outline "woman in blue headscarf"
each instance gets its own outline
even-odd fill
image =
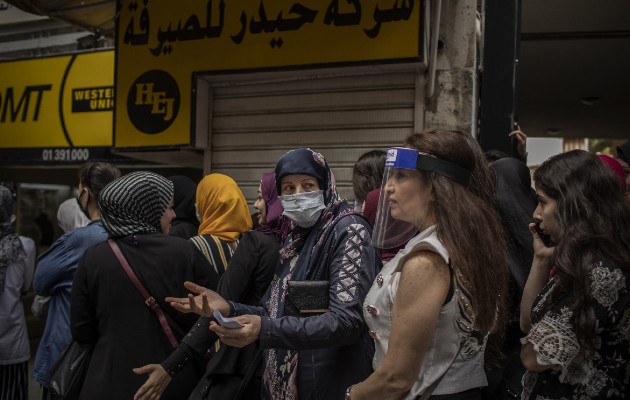
[[[262,397],[269,399],[329,399],[342,398],[346,387],[354,381],[364,379],[370,374],[373,343],[368,334],[362,312],[362,302],[381,265],[375,249],[370,246],[371,230],[369,223],[362,217],[355,213],[345,200],[340,200],[336,190],[334,176],[322,155],[309,149],[295,149],[285,154],[276,165],[276,186],[286,215],[293,221],[293,229],[280,253],[280,260],[270,287],[259,308],[226,301],[214,292],[188,282],[186,287],[200,296],[168,299],[174,307],[182,311],[208,315],[217,310],[243,324],[241,328],[229,329],[212,322],[210,327],[226,345],[241,347],[258,340],[265,353]],[[310,314],[286,315],[287,287],[294,281],[328,281],[328,312]]]

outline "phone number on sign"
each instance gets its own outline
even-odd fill
[[[47,161],[88,161],[90,154],[89,149],[85,148],[69,148],[67,149],[46,149],[42,150],[42,160]]]

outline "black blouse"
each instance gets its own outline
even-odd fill
[[[144,300],[123,269],[107,242],[103,242],[88,249],[79,264],[73,284],[71,307],[71,329],[74,340],[95,344],[92,357],[80,398],[93,400],[118,398],[130,399],[146,380],[146,376],[134,374],[132,368],[160,362],[173,350],[154,312],[144,304]],[[186,332],[196,321],[195,315],[179,313],[163,301],[167,296],[184,297],[189,293],[183,286],[184,281],[193,281],[210,288],[218,285],[218,278],[203,256],[190,241],[157,233],[143,235],[129,236],[116,241],[131,267],[148,292],[154,297],[164,312],[170,315]],[[200,374],[191,366],[169,385],[161,399],[180,399],[193,389]]]
[[[539,295],[532,308],[532,329],[523,341],[532,343],[537,356],[538,364],[553,365],[552,369],[537,373],[527,371],[523,377],[523,399],[627,399],[629,395],[630,341],[630,290],[628,277],[619,267],[600,261],[592,266],[589,274],[593,305],[596,316],[596,325],[594,335],[595,350],[588,351],[580,347],[574,328],[570,321],[572,313],[568,307],[574,300],[572,295],[564,296],[545,313],[540,316],[540,307],[555,289],[557,283],[554,277]]]
[[[216,291],[225,299],[252,305],[258,305],[266,291],[272,278],[278,262],[280,246],[272,235],[266,235],[257,231],[250,231],[243,235],[236,250],[229,263],[226,271],[222,276]],[[166,371],[173,376],[186,366],[188,361],[193,357],[203,355],[207,352],[213,353],[208,369],[216,373],[244,373],[247,369],[255,352],[253,344],[241,350],[220,344],[216,335],[208,329],[212,317],[200,317],[178,347],[162,364]]]

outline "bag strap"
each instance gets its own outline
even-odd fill
[[[259,348],[256,353],[254,358],[249,366],[247,371],[242,380],[237,393],[233,400],[239,400],[243,397],[251,379],[256,370],[261,359],[263,354],[263,350]]]
[[[178,342],[174,335],[169,322],[175,327],[180,328],[172,321],[168,321],[168,315],[164,314],[153,296],[150,295],[139,280],[133,271],[125,258],[116,242],[109,238],[108,243],[125,271],[132,282],[144,299],[146,305],[155,312],[164,331],[169,340],[169,341],[173,348],[178,346]]]

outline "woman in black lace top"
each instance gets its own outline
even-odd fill
[[[626,202],[613,173],[594,155],[582,150],[575,150],[550,158],[534,174],[538,205],[533,214],[544,234],[548,235],[555,245],[547,248],[535,230],[535,224],[529,224],[534,237],[534,260],[524,291],[521,307],[521,328],[527,335],[522,340],[521,358],[527,370],[523,378],[523,399],[625,399],[629,397],[630,373],[630,231],[627,226],[630,221],[630,204]]]

